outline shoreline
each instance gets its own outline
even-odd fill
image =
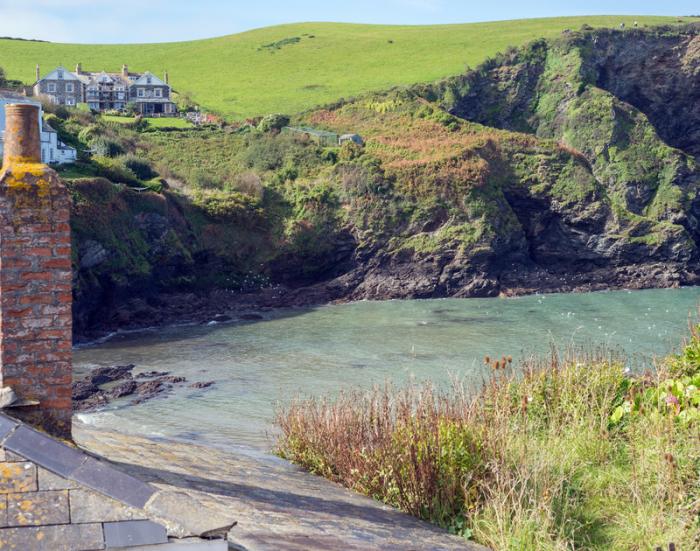
[[[335,288],[337,280],[315,284],[307,287],[291,288],[277,286],[250,292],[238,292],[218,289],[204,293],[185,292],[158,295],[155,299],[162,307],[148,305],[144,313],[144,304],[148,304],[146,300],[137,297],[128,301],[120,307],[116,321],[96,326],[87,331],[74,331],[73,348],[78,349],[98,346],[121,336],[150,332],[165,328],[212,326],[265,320],[265,314],[365,301],[418,300],[457,298],[516,298],[521,296],[643,290],[650,289],[675,289],[700,285],[700,276],[692,272],[687,272],[685,281],[671,280],[656,281],[660,285],[654,285],[648,280],[629,280],[616,283],[588,282],[545,285],[538,288],[527,286],[508,287],[496,293],[462,293],[410,296],[358,296],[355,288],[350,292]]]

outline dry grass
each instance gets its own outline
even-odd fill
[[[475,395],[458,382],[446,391],[429,384],[412,384],[401,389],[388,384],[369,391],[346,391],[331,399],[299,400],[280,410],[276,420],[281,429],[280,454],[321,475],[497,549],[529,550],[602,549],[644,549],[673,542],[683,549],[697,548],[700,535],[698,475],[700,468],[700,434],[697,424],[682,424],[672,415],[637,415],[620,424],[611,424],[611,412],[625,399],[670,377],[665,367],[631,387],[621,359],[603,351],[567,353],[562,356],[553,350],[547,359],[530,359],[516,369],[504,357],[488,383]]]

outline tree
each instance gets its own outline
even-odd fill
[[[4,69],[1,66],[0,69],[0,88],[5,87],[6,85],[6,77]]]
[[[271,114],[264,117],[261,121],[258,126],[258,130],[263,131],[261,132],[280,131],[284,127],[288,125],[291,119],[286,115],[282,114]]]

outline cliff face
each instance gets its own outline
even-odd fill
[[[330,150],[281,137],[233,142],[251,162],[247,166],[265,165],[258,177],[264,184],[263,199],[225,207],[193,204],[172,193],[139,195],[125,191],[90,198],[94,186],[84,183],[81,193],[87,198],[75,214],[78,310],[87,325],[104,314],[105,306],[145,292],[156,309],[161,291],[247,287],[242,280],[251,277],[285,285],[275,305],[339,299],[486,296],[524,292],[680,285],[699,283],[700,187],[700,32],[697,25],[678,29],[573,32],[506,53],[467,74],[435,84],[371,95],[301,115],[292,123],[363,135],[365,146]],[[100,213],[88,211],[98,203],[112,215],[106,235],[92,223]],[[284,160],[282,151],[294,151]]]
[[[557,41],[537,43],[524,50],[512,53],[500,64],[494,64],[448,83],[438,92],[444,106],[457,116],[497,127],[530,132],[540,137],[551,138],[582,153],[591,166],[596,179],[606,188],[614,204],[626,209],[646,223],[680,225],[686,229],[691,240],[697,240],[699,175],[696,159],[700,150],[700,36],[697,25],[682,32],[646,31],[600,31],[566,36]]]
[[[377,240],[373,255],[358,257],[357,271],[343,278],[352,298],[471,296],[538,291],[679,285],[698,282],[699,196],[700,174],[697,163],[700,57],[698,27],[680,30],[569,32],[556,41],[541,41],[506,54],[465,75],[411,91],[418,97],[400,93],[363,131],[369,135],[369,151],[381,159],[394,185],[394,203],[419,204],[424,224],[397,224],[391,240]],[[367,107],[354,103],[313,117],[341,131],[368,119]],[[416,128],[425,101],[435,102],[454,118],[431,114],[425,118],[439,121],[435,128]],[[402,123],[403,139],[396,139],[391,128],[401,111],[410,113]],[[443,159],[424,154],[429,146],[443,149]],[[467,135],[474,137],[463,149],[452,143]],[[414,193],[416,181],[423,181],[424,197]],[[458,194],[446,194],[446,188],[462,188]],[[426,195],[435,200],[432,207],[426,205]],[[450,131],[442,138],[441,125]]]

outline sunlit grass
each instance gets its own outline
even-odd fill
[[[331,23],[302,23],[269,27],[213,39],[162,44],[100,45],[61,44],[0,40],[0,64],[11,78],[33,83],[35,64],[40,63],[44,74],[62,63],[71,70],[80,61],[85,70],[119,71],[124,62],[133,71],[149,70],[158,76],[168,70],[171,83],[178,92],[190,92],[202,105],[231,117],[242,117],[278,112],[293,113],[344,97],[398,85],[426,82],[463,72],[467,65],[473,67],[509,46],[518,46],[535,38],[555,36],[565,29],[578,29],[583,25],[615,27],[624,22],[629,29],[636,20],[641,25],[670,24],[691,18],[627,16],[586,16],[446,25],[414,26],[364,25]],[[299,41],[284,40],[297,37]]]

